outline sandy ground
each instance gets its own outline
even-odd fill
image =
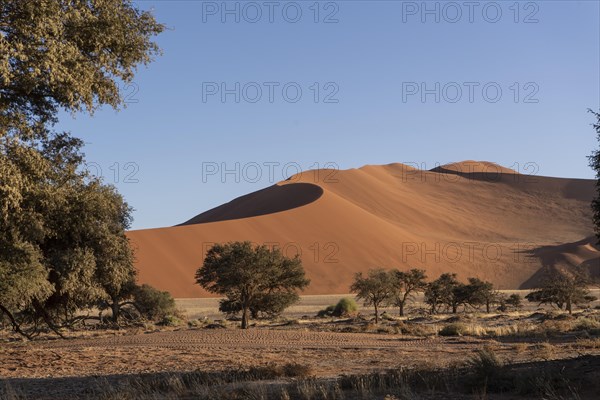
[[[492,347],[501,359],[512,362],[526,362],[538,360],[571,358],[583,354],[600,355],[600,349],[579,349],[573,346],[574,338],[561,341],[542,348],[539,340],[494,340],[469,337],[439,338],[419,338],[390,334],[324,332],[306,331],[300,326],[289,328],[256,328],[245,331],[238,329],[185,329],[176,331],[79,338],[72,340],[51,340],[28,343],[2,344],[3,350],[0,354],[0,373],[3,383],[32,398],[66,398],[70,391],[79,391],[99,378],[143,373],[185,371],[221,371],[273,363],[280,364],[295,362],[310,366],[313,374],[319,377],[337,376],[341,374],[364,373],[402,366],[434,366],[445,367],[462,364],[474,356],[475,351],[487,345]],[[95,379],[92,381],[82,381],[86,377]]]
[[[317,376],[335,376],[341,373],[366,372],[374,369],[389,368],[404,364],[412,365],[434,359],[432,352],[462,358],[481,345],[483,341],[475,339],[431,339],[403,338],[396,335],[320,332],[305,332],[300,329],[280,330],[258,328],[245,331],[237,329],[200,330],[188,330],[119,336],[108,338],[88,338],[65,341],[60,340],[9,346],[0,357],[0,377],[50,377],[85,376],[167,371],[218,370],[257,365],[273,361],[280,363],[293,360],[313,366]]]
[[[31,342],[24,342],[4,331],[0,345],[0,392],[4,384],[31,398],[66,398],[86,387],[119,377],[141,374],[168,372],[236,370],[273,363],[279,365],[291,362],[309,366],[312,374],[320,378],[338,376],[342,374],[360,374],[400,367],[450,367],[463,364],[485,346],[491,347],[504,362],[521,363],[551,360],[564,360],[585,355],[600,356],[600,346],[582,347],[579,341],[587,336],[577,333],[565,333],[557,337],[515,336],[488,338],[474,336],[442,337],[427,333],[423,337],[389,331],[398,320],[385,322],[378,327],[365,320],[350,321],[313,318],[317,311],[347,295],[303,296],[299,303],[287,310],[283,318],[273,321],[255,321],[258,325],[248,330],[239,330],[237,322],[225,322],[226,328],[187,327],[171,328],[149,326],[112,331],[103,330],[71,333],[72,338],[67,340],[48,337]],[[505,327],[517,324],[539,324],[531,317],[538,314],[535,305],[527,304],[528,309],[518,313],[442,315],[431,317],[412,316],[413,324],[438,329],[455,317],[468,326]],[[224,317],[217,313],[218,299],[177,299],[178,304],[190,320],[209,317],[209,321]],[[576,317],[563,316],[567,322],[585,316],[597,317],[593,311],[576,311]],[[360,313],[368,319],[373,310],[361,306]],[[396,309],[387,309],[389,315],[395,315]]]

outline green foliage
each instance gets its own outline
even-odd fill
[[[335,306],[333,310],[333,316],[339,317],[343,316],[347,316],[357,312],[358,307],[354,299],[345,297],[339,300]]]
[[[116,303],[121,300],[134,281],[133,254],[125,234],[131,220],[131,209],[114,188],[87,174],[82,170],[84,161],[81,151],[82,142],[64,133],[44,140],[40,148],[34,148],[10,138],[0,138],[0,162],[19,184],[15,186],[2,185],[0,191],[10,193],[8,200],[3,199],[0,230],[0,241],[3,250],[0,254],[0,305],[4,314],[11,314],[16,323],[21,318],[40,320],[54,328],[64,325],[74,318],[78,310],[95,306],[101,301]]]
[[[464,288],[462,288],[456,277],[456,274],[444,273],[440,277],[429,284],[425,291],[425,302],[431,306],[431,312],[436,313],[443,304],[451,308],[453,312],[456,312],[457,307],[464,301]]]
[[[161,291],[147,284],[143,284],[135,289],[133,302],[140,313],[147,319],[157,321],[176,314],[176,304],[174,299],[168,291]]]
[[[337,317],[348,316],[353,314],[357,312],[358,306],[355,301],[351,298],[341,298],[336,305],[331,305],[322,310],[318,311],[317,317],[323,318],[324,317]]]
[[[137,65],[149,63],[160,50],[150,39],[165,28],[156,21],[150,13],[138,10],[130,0],[79,1],[49,0],[26,1],[20,0],[5,0],[0,3],[0,137],[8,135],[30,138],[45,136],[45,125],[56,123],[56,115],[60,109],[74,112],[85,111],[92,113],[95,109],[104,104],[117,107],[123,103],[121,88],[132,81]]]
[[[252,318],[273,318],[278,316],[287,308],[299,300],[298,294],[294,292],[281,292],[277,293],[259,293],[253,298],[249,305],[249,310]],[[231,315],[236,315],[243,311],[243,305],[240,299],[235,297],[235,294],[232,293],[225,299],[220,300],[219,307],[219,311]]]
[[[321,318],[330,317],[334,316],[334,312],[336,307],[336,305],[330,305],[326,307],[326,308],[319,311],[318,310],[317,317]]]
[[[593,296],[590,296],[587,288],[588,280],[580,271],[575,271],[574,274],[570,275],[555,271],[550,273],[543,279],[539,288],[529,293],[525,298],[531,302],[536,302],[540,304],[551,304],[555,305],[560,309],[564,308],[570,313],[572,313],[572,306],[576,304],[585,304],[592,301]]]
[[[422,291],[426,289],[427,285],[426,281],[427,277],[424,270],[416,269],[412,269],[406,272],[404,271],[395,270],[391,271],[392,277],[393,292],[388,303],[397,307],[399,307],[399,315],[403,317],[405,307],[408,301],[414,299],[414,294],[418,291]]]
[[[356,298],[363,300],[365,306],[373,306],[375,310],[375,323],[379,323],[379,315],[378,311],[379,307],[390,300],[394,291],[394,282],[395,276],[393,271],[389,272],[381,268],[368,270],[366,278],[360,272],[355,275],[354,280],[350,288],[351,292],[356,294]]]
[[[512,307],[516,310],[518,310],[522,308],[523,307],[522,302],[522,297],[518,294],[511,294],[505,301],[507,305]]]
[[[468,278],[468,284],[464,284],[458,281],[455,273],[444,273],[439,278],[428,284],[425,290],[425,302],[431,306],[431,312],[434,313],[438,312],[442,306],[451,309],[452,313],[456,313],[459,306],[464,305],[469,305],[476,308],[484,306],[489,314],[491,304],[501,301],[499,293],[495,291],[492,283],[483,281],[478,278]]]
[[[161,319],[159,323],[161,325],[171,327],[175,327],[180,326],[184,323],[183,322],[180,318],[174,315],[166,315],[161,318]]]
[[[590,156],[588,157],[589,165],[596,173],[596,196],[593,200],[591,206],[593,213],[593,223],[597,239],[600,241],[600,150],[594,150]],[[596,112],[590,109],[588,110],[596,119],[593,127],[596,133],[596,137],[599,143],[600,141],[600,112]]]
[[[136,66],[149,62],[159,49],[150,39],[164,29],[149,13],[140,11],[128,0],[80,1],[46,0],[25,1],[5,0],[0,3],[0,249],[0,314],[9,319],[14,329],[27,336],[34,334],[42,321],[58,333],[61,326],[70,326],[79,310],[99,305],[111,307],[117,320],[122,303],[130,296],[134,281],[133,254],[125,233],[131,221],[131,209],[113,187],[86,173],[81,141],[67,133],[52,132],[59,110],[91,112],[105,104],[117,108],[123,104],[121,88],[132,81]],[[34,328],[28,332],[21,329],[25,323]]]
[[[238,310],[242,312],[242,328],[248,328],[249,313],[270,312],[280,312],[298,299],[296,290],[305,288],[310,282],[306,277],[299,257],[289,258],[284,256],[279,249],[270,249],[266,246],[253,247],[251,242],[232,242],[213,246],[206,255],[203,266],[196,271],[196,282],[210,292],[223,295],[227,298],[221,303],[220,310],[230,312]]]
[[[485,305],[487,314],[490,312],[490,305],[499,299],[499,294],[495,291],[492,283],[483,281],[477,278],[469,278],[467,282],[470,282],[461,289],[461,293],[463,293],[463,301],[474,307],[479,307]]]

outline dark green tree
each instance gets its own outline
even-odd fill
[[[381,268],[368,270],[366,278],[361,272],[355,274],[354,280],[350,288],[351,292],[356,294],[356,298],[363,300],[365,306],[373,306],[375,311],[375,323],[378,324],[379,320],[379,314],[378,310],[380,306],[390,301],[394,291],[393,280],[394,282],[394,276],[393,272],[389,272]]]
[[[253,299],[249,307],[250,315],[252,319],[257,319],[262,317],[267,318],[273,318],[281,314],[287,308],[295,303],[299,300],[299,295],[294,292],[284,293],[286,292],[279,292],[277,293],[266,293],[258,295]],[[236,315],[243,311],[242,302],[232,293],[227,298],[220,301],[219,310],[230,315]]]
[[[600,244],[600,150],[594,150],[588,158],[590,167],[596,172],[596,196],[593,200],[591,205],[593,213],[593,222],[597,239]],[[593,114],[597,121],[592,125],[596,133],[597,139],[600,143],[600,114],[590,109],[588,111]]]
[[[82,141],[64,133],[57,133],[52,130],[60,110],[93,113],[99,106],[108,105],[117,108],[123,104],[122,88],[132,82],[137,66],[148,63],[159,50],[151,38],[164,29],[148,12],[138,10],[130,0],[80,1],[54,0],[5,0],[0,2],[0,312],[10,320],[15,330],[27,336],[34,334],[40,320],[57,331],[60,326],[68,326],[78,310],[96,305],[102,299],[110,301],[118,319],[118,305],[130,292],[135,277],[132,252],[124,233],[129,225],[131,210],[114,188],[85,173]],[[29,332],[21,328],[28,323],[35,330]]]
[[[393,270],[392,272],[393,292],[389,304],[399,307],[399,315],[404,316],[405,305],[406,305],[408,301],[413,300],[416,293],[420,291],[424,291],[427,287],[426,281],[427,277],[424,270],[416,269],[412,269],[408,271]]]
[[[111,304],[114,321],[118,320],[120,305],[130,293],[135,281],[132,250],[124,233],[131,221],[131,209],[113,187],[102,183],[100,179],[88,175],[83,169],[84,163],[80,141],[62,133],[43,140],[40,149],[23,146],[14,140],[4,141],[0,149],[2,163],[12,172],[11,176],[21,183],[11,188],[6,185],[1,186],[9,195],[3,198],[4,204],[0,229],[0,240],[4,244],[0,253],[0,273],[4,278],[0,293],[0,303],[3,313],[16,323],[22,317],[42,320],[51,327],[69,326],[79,310],[93,307],[105,300]],[[23,292],[32,294],[24,297],[9,288],[27,286]],[[19,254],[20,262],[15,262],[14,254]]]
[[[290,305],[289,299],[297,300],[296,290],[305,288],[310,282],[306,277],[299,257],[289,258],[284,256],[278,248],[270,249],[266,246],[253,246],[250,241],[244,242],[232,242],[224,244],[217,244],[208,251],[202,267],[197,270],[195,278],[197,283],[210,292],[227,297],[221,302],[221,309],[226,311],[241,307],[242,317],[241,327],[247,329],[252,306],[256,313],[273,309],[273,302],[280,304]]]
[[[506,304],[512,307],[513,307],[514,310],[518,310],[522,308],[523,307],[522,302],[522,297],[518,294],[511,294],[505,301]]]
[[[499,299],[498,294],[491,282],[483,281],[478,278],[468,278],[468,284],[464,287],[465,295],[465,302],[472,306],[477,308],[484,305],[487,313],[490,313],[490,306]]]
[[[457,275],[454,273],[444,273],[437,279],[429,283],[424,293],[425,297],[425,302],[431,306],[431,313],[436,313],[439,311],[440,307],[444,305],[452,309],[452,313],[456,313],[458,306],[464,303],[466,294],[464,287],[457,279]]]
[[[525,297],[528,301],[543,304],[549,304],[554,305],[560,309],[566,309],[571,315],[573,305],[584,304],[595,300],[595,297],[591,296],[587,286],[590,282],[585,275],[579,270],[574,273],[568,274],[557,271],[549,272],[541,282],[540,287],[531,292]]]
[[[169,292],[158,290],[147,284],[144,284],[140,286],[136,286],[133,290],[133,299],[130,304],[147,319],[152,320],[159,320],[177,313],[175,300],[174,299]]]
[[[2,0],[0,4],[0,137],[11,135],[23,138],[37,138],[46,136],[48,125],[54,124],[59,110],[92,112],[100,106],[106,104],[116,108],[123,104],[122,90],[133,80],[137,65],[149,63],[160,50],[151,38],[165,29],[149,12],[141,11],[129,0],[78,1],[64,0]]]

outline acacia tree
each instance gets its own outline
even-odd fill
[[[257,319],[262,317],[273,318],[279,315],[287,308],[295,303],[299,300],[299,295],[295,292],[283,293],[285,292],[277,293],[266,293],[256,296],[255,300],[251,302],[249,309],[250,315],[252,319]],[[219,309],[220,311],[230,315],[237,315],[243,311],[242,303],[239,298],[235,298],[235,295],[231,294],[227,298],[220,301]]]
[[[90,113],[105,104],[117,108],[123,104],[122,87],[132,81],[137,65],[148,63],[159,50],[151,38],[163,30],[150,13],[138,10],[129,0],[107,0],[100,2],[56,0],[0,0],[0,313],[8,318],[16,331],[31,337],[40,320],[55,329],[79,309],[95,305],[101,298],[113,298],[113,305],[126,295],[135,275],[130,247],[124,234],[130,219],[130,209],[115,189],[83,172],[82,141],[67,134],[53,132],[59,110]],[[28,332],[21,328],[29,322],[34,331]]]
[[[2,0],[0,4],[0,137],[8,135],[31,139],[45,136],[48,132],[46,128],[56,122],[58,110],[92,112],[100,106],[105,104],[117,108],[123,104],[122,88],[133,80],[135,70],[138,65],[149,63],[159,50],[151,37],[163,31],[164,26],[157,23],[151,13],[137,9],[130,0],[77,1],[63,0]]]
[[[600,244],[600,150],[594,150],[588,158],[590,167],[596,172],[596,196],[593,200],[591,205],[593,213],[593,222],[595,230],[596,236]],[[600,143],[600,113],[595,112],[590,109],[588,111],[593,114],[596,119],[596,121],[593,125],[597,135],[597,139]]]
[[[82,170],[83,156],[80,151],[81,141],[64,134],[44,140],[40,149],[30,148],[11,141],[4,142],[0,149],[2,163],[8,166],[21,184],[15,197],[3,197],[2,224],[0,228],[0,240],[3,244],[0,254],[0,273],[3,283],[0,287],[0,309],[11,321],[15,330],[25,332],[16,325],[39,320],[56,330],[61,326],[68,326],[78,319],[74,318],[78,310],[95,306],[103,299],[112,300],[113,320],[117,322],[122,301],[131,294],[129,290],[134,286],[135,276],[132,251],[125,233],[131,220],[131,209],[113,187],[102,183],[99,178],[92,177]],[[10,193],[10,186],[0,187]],[[10,288],[21,288],[17,293]],[[22,297],[19,292],[31,294]]]
[[[258,312],[273,307],[268,303],[281,301],[291,305],[290,299],[297,301],[298,297],[296,291],[305,288],[310,282],[306,277],[299,257],[290,258],[285,257],[278,248],[270,249],[266,246],[252,246],[251,241],[215,244],[207,253],[202,267],[198,269],[195,276],[196,282],[211,293],[222,295],[226,297],[221,303],[220,310],[226,312],[231,310],[233,304],[240,307],[242,314],[241,328],[247,330],[251,309],[255,309]]]
[[[556,271],[549,274],[543,279],[539,288],[529,293],[525,298],[531,302],[536,302],[540,304],[549,304],[554,305],[562,310],[564,308],[572,315],[572,305],[588,303],[597,299],[593,296],[591,296],[587,286],[589,282],[582,272],[578,271],[573,274],[567,274]]]
[[[474,307],[478,307],[485,304],[487,314],[490,313],[490,305],[498,300],[498,293],[494,289],[492,282],[483,281],[478,278],[468,278],[468,283],[465,287],[465,301],[470,305]]]
[[[523,307],[522,302],[522,297],[518,294],[511,294],[505,301],[506,304],[512,307],[517,311]]]
[[[431,306],[431,313],[434,314],[439,310],[440,306],[445,305],[450,308],[451,308],[453,313],[457,313],[457,307],[464,303],[465,299],[465,294],[464,285],[459,282],[455,273],[444,273],[437,279],[429,283],[425,291],[425,302]]]
[[[375,323],[378,324],[379,320],[379,315],[378,310],[380,306],[388,302],[391,298],[394,292],[393,277],[393,272],[389,272],[381,268],[368,270],[366,278],[361,272],[355,274],[354,280],[350,288],[351,292],[356,294],[356,298],[363,300],[365,306],[373,306],[375,311]]]
[[[392,282],[393,290],[389,304],[399,307],[399,315],[404,317],[404,312],[405,306],[408,301],[413,299],[416,292],[425,290],[427,287],[426,278],[427,278],[424,270],[416,269],[412,269],[408,271],[391,270],[392,278]]]

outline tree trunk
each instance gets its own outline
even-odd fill
[[[452,313],[455,314],[457,313],[457,306],[458,305],[454,304],[452,306]]]
[[[118,301],[115,301],[113,298],[113,301],[111,305],[112,315],[112,322],[116,324],[118,324],[118,322],[120,314],[120,307]]]
[[[60,332],[58,327],[54,323],[41,302],[37,298],[33,298],[32,303],[34,310],[39,314],[41,314],[44,321],[52,331],[56,333],[61,338],[65,339],[65,336]]]
[[[568,299],[566,304],[566,308],[570,315],[571,313],[572,315],[572,306],[571,301],[572,300]]]
[[[404,302],[400,302],[399,305],[399,316],[404,316]]]
[[[245,305],[243,307],[242,317],[241,328],[243,329],[247,329],[248,327],[248,314],[249,312],[248,307],[249,306]]]
[[[378,314],[378,305],[376,304],[374,304],[375,312],[375,324],[378,324],[379,319],[377,318],[379,317]]]
[[[490,314],[488,313],[490,313],[490,302],[488,301],[486,301],[486,313]]]
[[[25,337],[29,340],[33,338],[28,334],[21,330],[19,323],[16,320],[10,311],[2,305],[0,303],[0,316],[2,312],[3,313],[7,316],[11,323],[15,332]]]

